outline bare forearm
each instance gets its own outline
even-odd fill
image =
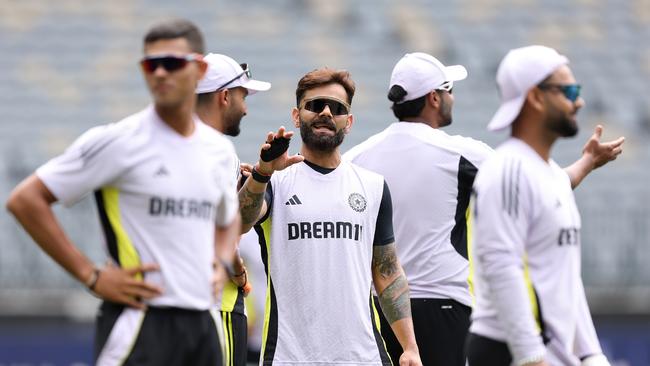
[[[240,234],[241,224],[241,219],[239,213],[230,225],[223,227],[217,227],[216,232],[216,251],[217,255],[222,261],[231,262],[235,259],[235,254]]]
[[[251,228],[258,220],[261,215],[264,202],[264,194],[266,185],[255,181],[249,178],[239,192],[239,200],[241,219],[241,232],[243,233],[248,232]]]
[[[396,257],[395,244],[393,243],[383,246],[378,246],[374,247],[372,264],[373,274],[373,281],[378,294],[379,302],[383,313],[394,332],[403,349],[417,349],[412,322],[409,291],[407,279]]]
[[[400,275],[379,294],[378,297],[382,310],[389,324],[394,322],[411,316],[409,293],[408,284],[404,276]]]
[[[583,155],[582,157],[575,162],[569,166],[564,168],[564,170],[568,175],[570,179],[572,189],[576,188],[582,181],[594,168],[594,164],[593,159]]]
[[[84,282],[90,277],[93,271],[93,264],[84,254],[75,247],[63,231],[54,214],[47,199],[34,189],[34,177],[30,177],[13,192],[7,202],[7,208],[16,218],[25,230],[46,253],[78,280]]]
[[[415,339],[412,320],[408,284],[405,276],[402,274],[388,286],[384,290],[378,297],[383,313],[391,327],[398,340],[404,349],[412,348],[416,343]]]

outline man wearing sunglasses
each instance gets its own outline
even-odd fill
[[[296,92],[296,105],[291,114],[295,127],[300,129],[302,144],[299,156],[289,156],[286,151],[291,133],[280,128],[277,133],[268,134],[258,162],[240,192],[240,209],[245,233],[254,225],[259,236],[268,277],[267,306],[261,362],[265,365],[391,365],[376,320],[376,312],[371,295],[371,285],[376,288],[381,306],[405,351],[393,363],[401,365],[421,365],[413,332],[406,280],[395,253],[390,192],[382,176],[341,160],[339,148],[354,122],[350,104],[356,88],[348,72],[322,68],[310,72],[300,79]]]
[[[251,72],[247,64],[240,64],[226,55],[211,53],[204,57],[204,61],[209,65],[205,76],[199,83],[196,89],[197,97],[197,114],[201,120],[223,134],[234,137],[240,134],[240,120],[247,114],[246,97],[260,91],[268,91],[271,87],[271,83],[251,79]],[[245,366],[247,359],[247,319],[244,305],[245,287],[248,282],[248,276],[242,260],[237,254],[234,259],[232,267],[233,271],[230,275],[230,280],[225,283],[218,306],[221,311],[225,364],[229,366]],[[231,175],[233,179],[237,180],[239,175],[239,169]]]
[[[580,274],[581,243],[580,238],[581,219],[574,199],[570,177],[550,157],[552,145],[560,138],[575,136],[578,130],[576,115],[585,102],[579,95],[580,89],[568,64],[568,59],[553,49],[542,46],[529,46],[511,50],[502,60],[497,73],[497,81],[501,95],[501,105],[488,125],[489,130],[496,131],[511,127],[511,136],[483,164],[475,180],[472,217],[475,235],[470,245],[473,267],[473,280],[475,303],[468,342],[468,359],[470,365],[600,365],[610,365],[601,350],[588,307]],[[617,146],[614,157],[621,152]],[[605,164],[606,159],[593,165]]]
[[[226,138],[201,122],[193,113],[196,99],[195,90],[207,67],[201,56],[204,47],[202,35],[195,25],[185,20],[170,20],[155,25],[144,37],[144,57],[139,64],[153,100],[151,106],[116,123],[93,128],[78,139],[61,155],[42,166],[15,189],[6,205],[42,249],[103,301],[98,315],[95,342],[95,364],[100,365],[221,365],[222,361],[217,328],[211,310],[213,306],[212,280],[216,229],[220,230],[218,245],[234,249],[239,232],[235,181],[232,176],[237,163],[234,147]],[[98,268],[71,242],[57,222],[50,206],[59,200],[69,206],[94,191],[109,256],[109,264]],[[232,260],[227,254],[223,259]]]
[[[231,58],[224,55],[211,53],[205,56],[204,60],[208,63],[208,70],[205,77],[201,80],[196,90],[198,95],[197,106],[197,113],[202,120],[215,129],[226,135],[235,137],[239,135],[241,119],[247,114],[246,97],[260,91],[267,91],[272,87],[270,83],[253,79],[248,64],[239,64]]]
[[[344,158],[384,176],[391,188],[395,214],[393,218],[398,255],[407,276],[411,293],[411,304],[416,337],[424,365],[464,366],[466,360],[464,345],[470,322],[471,300],[468,276],[470,271],[467,248],[468,240],[467,210],[475,174],[487,157],[493,154],[493,150],[482,142],[460,136],[450,136],[440,129],[452,123],[453,84],[466,78],[467,72],[463,65],[446,66],[432,56],[424,53],[408,53],[398,61],[392,72],[388,97],[393,102],[392,111],[399,121],[344,154]],[[604,144],[598,144],[598,136],[594,135],[586,146],[583,158],[569,168],[574,184],[578,183],[595,164],[601,164],[616,157],[621,140]],[[391,356],[401,354],[401,347],[382,316],[382,332]]]

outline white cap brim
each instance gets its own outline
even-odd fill
[[[461,65],[455,65],[451,66],[446,66],[445,69],[445,73],[447,80],[445,81],[458,81],[466,79],[468,75],[468,73],[465,67]]]
[[[268,91],[271,87],[271,83],[257,80],[249,79],[249,80],[241,85],[240,86],[245,88],[249,91],[248,92],[249,95],[254,94],[259,91]]]
[[[519,114],[526,98],[526,94],[513,99],[509,100],[501,104],[501,105],[489,123],[487,129],[490,131],[498,131],[510,126]]]

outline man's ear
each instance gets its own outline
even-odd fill
[[[299,116],[300,112],[298,108],[294,107],[291,112],[291,115],[294,125],[296,128],[300,128],[300,118]]]
[[[344,128],[345,134],[348,134],[350,131],[354,122],[354,117],[351,113],[347,116],[346,125]]]
[[[426,103],[430,103],[429,104],[436,109],[439,109],[441,96],[435,91],[434,91],[427,93],[426,99]]]
[[[205,62],[202,58],[196,60],[196,64],[198,65],[200,75],[199,76],[198,80],[201,80],[205,75],[207,71],[208,67],[208,65],[206,61]]]
[[[544,107],[544,92],[540,89],[536,87],[535,87],[528,91],[528,92],[526,96],[526,102],[534,109],[538,111],[541,111]]]
[[[220,105],[226,106],[229,104],[230,92],[228,89],[225,89],[218,92],[217,93],[218,97],[218,101]]]

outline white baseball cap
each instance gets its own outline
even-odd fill
[[[212,92],[226,88],[243,87],[247,89],[249,94],[253,94],[258,91],[266,91],[271,88],[271,84],[267,82],[250,79],[250,74],[248,71],[248,67],[244,64],[241,65],[231,58],[226,55],[211,53],[203,57],[209,66],[204,77],[200,80],[196,89],[196,94],[207,93]],[[245,71],[242,66],[246,66]]]
[[[528,92],[550,75],[559,67],[570,62],[567,58],[551,48],[538,45],[524,47],[510,50],[500,63],[496,77],[501,99],[501,105],[489,123],[487,128],[491,131],[497,131],[507,127],[517,118],[523,106]]]
[[[405,54],[396,64],[392,72],[390,82],[389,89],[396,85],[401,86],[407,93],[405,97],[399,103],[405,102],[419,98],[434,90],[438,89],[446,82],[452,82],[462,80],[467,77],[467,71],[464,66],[459,65],[449,66],[445,66],[438,60],[434,57],[425,53],[418,52]]]

